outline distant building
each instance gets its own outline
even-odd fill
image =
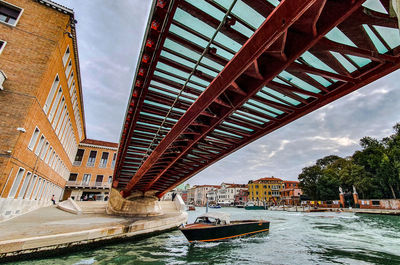
[[[222,183],[220,189],[218,189],[217,194],[217,203],[221,205],[228,206],[234,206],[235,196],[239,191],[240,190],[246,190],[246,185],[244,184],[240,184]]]
[[[206,196],[208,191],[215,188],[219,188],[219,186],[215,185],[196,185],[194,186],[188,190],[188,204],[193,204],[197,206],[205,206],[207,201],[207,197]]]
[[[303,194],[302,191],[299,187],[299,182],[297,181],[284,181],[284,184],[285,188],[281,190],[281,203],[287,205],[300,205],[300,196]]]
[[[239,205],[242,206],[246,204],[248,200],[248,197],[249,193],[247,189],[242,189],[238,191],[239,192],[235,195],[234,204],[235,206]]]
[[[278,204],[280,199],[280,191],[285,188],[283,179],[272,177],[269,178],[261,178],[257,180],[252,180],[248,182],[249,201],[253,201],[257,204],[265,203],[269,203]]]
[[[218,188],[212,188],[207,192],[207,196],[209,203],[209,204],[213,205],[217,205],[218,203],[217,192],[218,194]]]
[[[185,204],[187,204],[187,198],[188,190],[190,187],[190,185],[188,184],[181,184],[174,189],[166,193],[161,199],[161,200],[165,201],[172,200],[172,198],[174,197],[174,193],[176,195],[180,195]]]
[[[79,145],[66,186],[63,199],[71,198],[75,200],[90,200],[107,201],[109,197],[109,190],[112,183],[112,178],[119,144],[110,142],[88,139],[84,139]]]

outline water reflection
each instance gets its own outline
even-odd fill
[[[225,211],[231,214],[232,219],[265,219],[271,221],[270,232],[243,239],[236,239],[224,242],[218,242],[189,244],[180,231],[174,231],[139,241],[126,242],[119,244],[111,245],[88,251],[77,252],[60,257],[33,261],[25,261],[17,264],[135,264],[400,264],[400,216],[357,215],[346,213],[298,213],[262,211],[247,211],[243,209],[225,208],[213,211]],[[193,222],[197,215],[205,212],[205,208],[199,208],[194,212],[189,212],[189,222]]]

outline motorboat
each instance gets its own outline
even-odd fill
[[[265,205],[255,205],[254,202],[248,202],[245,206],[244,208],[247,210],[267,210],[267,206]]]
[[[221,205],[210,205],[209,208],[212,208],[217,209],[221,208]]]
[[[194,205],[188,205],[187,207],[187,211],[195,211],[196,210]]]
[[[269,221],[261,220],[244,220],[230,221],[230,217],[228,213],[214,212],[210,212],[199,216],[194,223],[185,225],[179,228],[190,243],[197,242],[205,242],[222,241],[234,238],[249,236],[259,233],[261,233],[269,231]]]

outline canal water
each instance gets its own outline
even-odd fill
[[[270,232],[252,237],[216,243],[199,243],[190,245],[180,231],[173,231],[139,241],[127,242],[103,247],[88,251],[77,252],[59,257],[21,262],[16,264],[108,264],[250,264],[392,264],[400,264],[400,216],[358,215],[350,213],[305,213],[256,210],[248,210],[233,208],[222,208],[209,211],[221,211],[230,213],[232,219],[265,219],[270,221]],[[196,211],[189,212],[189,222],[193,222],[196,216],[205,212],[205,208],[197,208]]]

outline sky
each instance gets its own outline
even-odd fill
[[[392,127],[400,120],[400,70],[389,75],[356,91],[265,136],[207,168],[189,180],[189,184],[218,184],[222,182],[237,183],[245,183],[249,180],[273,176],[288,180],[296,180],[303,167],[312,165],[317,159],[333,154],[343,157],[351,155],[360,148],[359,141],[364,135],[380,139],[393,133]],[[77,34],[86,123],[87,138],[118,142],[138,58],[152,0],[120,0],[116,1],[104,0],[56,0],[56,2],[73,9],[77,20]]]

